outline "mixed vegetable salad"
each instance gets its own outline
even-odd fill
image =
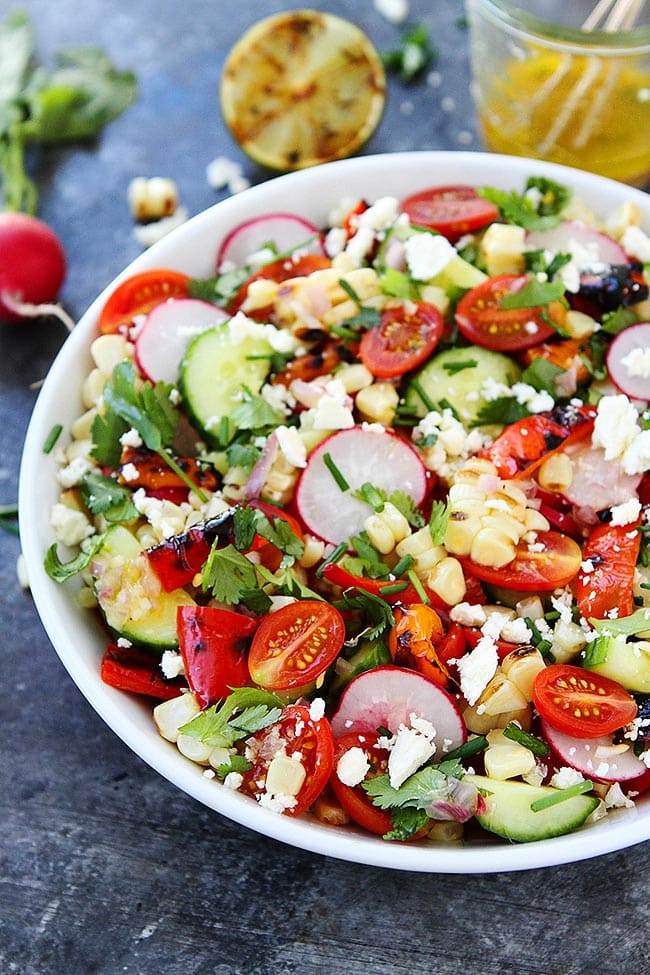
[[[462,185],[430,188],[406,199],[344,200],[324,230],[289,212],[257,216],[232,230],[218,248],[214,278],[200,281],[166,268],[138,273],[119,284],[102,308],[82,397],[85,409],[62,447],[55,427],[45,449],[56,453],[61,494],[50,515],[55,537],[44,564],[58,583],[77,577],[76,599],[103,618],[110,637],[100,668],[105,683],[154,700],[155,726],[205,775],[283,815],[311,814],[334,827],[352,823],[391,841],[456,840],[485,830],[519,842],[567,833],[634,801],[650,783],[650,571],[647,546],[650,497],[650,245],[634,203],[596,216],[556,182],[532,177],[520,192]]]

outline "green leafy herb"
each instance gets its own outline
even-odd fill
[[[323,456],[323,462],[332,475],[337,485],[342,492],[349,491],[350,486],[332,458],[329,452],[325,452]]]
[[[138,517],[138,512],[132,501],[130,490],[120,484],[112,478],[103,475],[95,470],[84,475],[79,484],[80,491],[85,504],[93,514],[102,514],[107,522],[126,522]]]
[[[468,359],[466,360],[450,361],[443,364],[444,370],[451,376],[455,375],[466,369],[476,367],[478,364],[477,360],[473,359]]]
[[[339,609],[360,612],[363,619],[364,627],[361,632],[356,635],[356,642],[361,637],[372,640],[394,625],[395,621],[391,606],[378,596],[357,588],[349,588],[344,590],[342,598],[334,603],[335,607]]]
[[[590,618],[589,622],[598,633],[607,636],[628,636],[635,635],[650,629],[650,608],[647,608],[638,610],[629,616],[618,619],[600,619]]]
[[[606,312],[603,316],[601,326],[601,330],[609,335],[616,335],[639,320],[639,316],[630,308],[622,306],[612,311]]]
[[[565,789],[556,790],[555,794],[550,794],[532,802],[530,807],[532,812],[539,812],[549,808],[560,803],[589,792],[593,789],[593,781],[587,780]]]
[[[419,290],[415,282],[405,273],[396,269],[387,267],[380,276],[380,286],[383,293],[388,295],[406,300],[417,300],[418,296]]]
[[[361,562],[361,572],[355,570],[354,575],[364,574],[370,578],[374,579],[387,577],[390,573],[389,566],[384,562],[379,553],[372,545],[366,532],[362,531],[359,535],[351,536],[350,542]]]
[[[237,430],[254,430],[259,433],[274,429],[284,422],[284,416],[274,409],[262,396],[254,394],[249,390],[244,388],[242,400],[236,404],[231,413],[231,422]]]
[[[264,581],[272,585],[276,594],[283,595],[292,596],[297,599],[312,599],[323,601],[323,596],[306,586],[299,580],[292,567],[280,568],[275,572],[272,572],[262,565],[258,565],[257,571]]]
[[[255,535],[259,535],[279,549],[283,554],[283,558],[280,564],[282,568],[292,565],[296,559],[302,556],[304,549],[304,542],[293,531],[287,521],[280,517],[271,518],[262,511],[254,508],[238,508],[234,516],[235,544],[238,549],[245,550],[251,547]]]
[[[273,693],[256,688],[239,688],[223,700],[201,712],[180,728],[181,732],[207,745],[215,747],[231,747],[238,741],[276,722],[281,715],[283,704]]]
[[[64,427],[60,424],[56,424],[51,429],[43,445],[43,454],[49,454],[56,444]]]
[[[606,662],[608,656],[610,640],[610,636],[600,636],[588,643],[584,651],[583,663],[586,668],[590,668]]]
[[[358,311],[356,315],[343,321],[342,325],[350,332],[353,338],[358,338],[358,333],[371,329],[379,324],[381,317],[381,312],[377,309],[362,304],[361,300],[356,292],[349,282],[344,279],[339,279],[339,285],[358,306]]]
[[[17,10],[0,23],[0,182],[5,209],[36,213],[38,190],[26,172],[25,155],[29,144],[50,144],[94,138],[107,123],[121,114],[136,98],[136,83],[133,73],[117,71],[105,53],[96,47],[72,47],[56,52],[54,68],[33,65],[35,49],[32,20],[24,10]]]
[[[101,463],[115,466],[119,460],[118,447],[121,453],[119,438],[130,426],[137,430],[147,448],[155,452],[181,479],[186,486],[197,494],[202,501],[207,501],[206,495],[187,475],[176,462],[168,450],[174,438],[179,418],[178,409],[171,403],[170,396],[173,386],[160,381],[154,386],[148,381],[137,386],[135,367],[129,360],[116,365],[103,391],[104,410],[95,417],[91,430],[93,442],[92,455]]]
[[[250,770],[253,766],[251,762],[241,755],[233,754],[228,763],[224,763],[219,765],[216,770],[217,777],[223,782],[230,772],[243,773]]]
[[[519,403],[515,397],[504,396],[492,400],[481,407],[471,427],[496,424],[506,426],[531,415],[525,405]]]
[[[241,467],[248,471],[252,470],[259,459],[261,453],[260,449],[250,444],[232,443],[227,450],[227,457],[228,465],[232,467]]]
[[[549,752],[549,747],[545,742],[526,732],[518,725],[514,722],[509,722],[503,731],[505,737],[518,743],[527,748],[536,755],[542,757],[547,756]]]
[[[222,306],[227,306],[230,301],[235,298],[241,286],[251,275],[251,270],[248,266],[224,273],[216,277],[208,279],[192,279],[188,284],[188,296],[210,302]]]
[[[367,503],[372,507],[375,512],[380,513],[384,510],[386,498],[386,492],[376,488],[369,482],[364,482],[358,490],[352,492],[354,496]]]
[[[393,827],[390,831],[383,835],[383,839],[404,842],[408,841],[414,837],[429,822],[429,818],[427,814],[424,810],[411,807],[405,807],[392,810],[391,817]]]
[[[443,544],[445,535],[451,514],[451,504],[440,501],[435,501],[432,505],[429,526],[431,537],[434,545],[439,545]]]
[[[427,28],[423,25],[416,25],[403,32],[399,49],[382,53],[382,59],[387,70],[396,73],[405,84],[412,84],[432,64],[437,56],[437,52],[430,42]]]
[[[426,605],[430,605],[431,600],[425,591],[419,577],[412,568],[407,571],[407,576],[411,584],[416,591],[421,602]]]
[[[435,800],[447,798],[449,793],[449,778],[461,778],[465,771],[455,763],[445,763],[445,771],[436,766],[426,766],[412,775],[397,789],[391,786],[388,775],[380,775],[362,783],[362,787],[379,809],[395,809],[407,807],[424,810]]]
[[[12,534],[19,535],[18,522],[18,505],[0,505],[0,528]]]
[[[419,528],[423,527],[426,523],[423,515],[413,500],[410,495],[400,489],[397,489],[389,495],[388,500],[407,520],[412,527]]]
[[[93,537],[92,542],[69,561],[64,563],[59,559],[56,542],[49,547],[44,560],[44,568],[49,577],[58,583],[62,583],[87,568],[97,552],[104,545],[105,533]]]
[[[478,735],[470,738],[464,743],[448,753],[446,757],[446,761],[455,761],[460,762],[472,757],[477,754],[486,749],[488,745],[487,737],[483,735]]]
[[[522,374],[520,381],[532,386],[539,391],[547,391],[552,395],[556,395],[555,380],[564,373],[564,370],[548,360],[540,356],[536,356]]]
[[[221,548],[218,547],[218,538],[213,545],[203,570],[203,591],[211,590],[214,598],[220,602],[224,602],[230,605],[238,604],[248,595],[257,589],[257,578],[255,566],[231,544]]]
[[[571,261],[571,255],[567,253],[558,253],[554,254],[549,257],[548,251],[541,249],[540,250],[524,251],[524,259],[525,269],[534,274],[542,273],[547,275],[548,279],[553,279],[560,269]]]
[[[418,380],[412,378],[410,386],[416,393],[428,411],[430,412],[436,410],[436,405],[427,394]]]
[[[560,299],[565,294],[565,284],[561,281],[552,281],[540,282],[534,275],[520,290],[506,294],[499,301],[500,308],[507,309],[535,308]]]
[[[490,187],[484,187],[478,190],[479,195],[498,206],[502,220],[521,226],[530,231],[549,229],[558,225],[563,210],[571,197],[571,192],[568,188],[543,177],[532,177],[527,182],[524,194],[520,195],[515,191],[506,191]],[[537,191],[535,195],[526,193],[531,189]]]

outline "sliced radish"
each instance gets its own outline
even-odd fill
[[[225,264],[241,267],[250,262],[250,258],[271,242],[279,253],[285,253],[303,245],[306,252],[324,254],[321,231],[313,224],[295,215],[288,213],[274,213],[253,218],[240,224],[231,231],[222,242],[217,255],[217,271]]]
[[[394,734],[402,725],[411,726],[411,716],[415,715],[430,722],[436,730],[434,740],[437,755],[448,752],[460,746],[466,739],[466,729],[460,712],[453,697],[440,687],[414,671],[387,665],[363,673],[351,681],[342,694],[338,709],[330,722],[335,739],[349,733],[376,733],[378,728],[385,728]]]
[[[613,734],[589,739],[576,738],[558,731],[546,722],[542,721],[543,738],[547,741],[560,764],[570,767],[582,773],[585,777],[604,782],[620,782],[636,779],[648,772],[648,767],[634,753],[632,747],[618,753],[612,750],[614,746]]]
[[[547,249],[555,253],[572,253],[574,263],[582,270],[596,267],[600,265],[625,264],[629,262],[625,252],[615,240],[578,221],[564,221],[552,230],[527,232],[526,243],[529,249]]]
[[[642,322],[627,327],[614,338],[607,353],[607,366],[610,377],[619,390],[631,398],[646,401],[650,400],[650,322]]]
[[[417,505],[423,501],[427,488],[426,472],[418,456],[408,443],[387,431],[366,429],[356,427],[337,432],[321,443],[312,453],[298,483],[295,496],[298,513],[309,531],[332,544],[347,542],[349,538],[363,530],[365,520],[373,513],[370,505],[353,495],[366,481],[390,494],[399,489],[411,497]],[[330,463],[339,471],[349,486],[348,490],[342,490],[327,464],[328,454]]]
[[[135,359],[140,372],[148,379],[154,382],[163,381],[174,384],[177,380],[180,363],[186,350],[192,339],[202,332],[219,324],[230,317],[224,310],[208,302],[196,299],[170,298],[153,309],[148,315],[135,343]]]

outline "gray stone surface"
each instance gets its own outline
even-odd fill
[[[51,648],[30,601],[15,581],[18,540],[0,533],[0,824],[0,971],[9,975],[199,975],[339,975],[418,975],[480,972],[484,975],[578,975],[650,971],[646,869],[650,868],[648,849],[640,846],[584,863],[524,873],[466,877],[399,873],[358,866],[308,854],[260,837],[197,805],[143,764],[103,724],[71,682]],[[253,182],[269,177],[238,154],[219,116],[216,96],[224,56],[243,30],[260,17],[301,4],[268,0],[184,0],[28,0],[24,5],[36,19],[40,58],[65,43],[100,42],[120,65],[135,67],[140,80],[139,102],[92,145],[54,149],[32,161],[41,192],[40,214],[60,232],[71,262],[62,299],[76,316],[137,251],[124,194],[131,176],[167,174],[177,179],[183,201],[193,214],[220,199],[205,182],[204,167],[217,154],[241,160]],[[439,49],[439,88],[423,83],[411,89],[392,82],[386,116],[366,151],[431,148],[479,148],[468,88],[467,49],[460,1],[411,0],[412,19],[426,22]],[[21,444],[35,396],[30,384],[44,375],[64,336],[56,324],[0,327],[0,505],[15,500]],[[399,31],[374,11],[371,0],[334,0],[314,5],[362,22],[380,50],[395,45]]]

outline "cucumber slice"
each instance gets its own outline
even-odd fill
[[[544,786],[536,787],[523,782],[509,780],[501,781],[478,775],[469,774],[463,779],[478,787],[485,796],[487,811],[476,815],[476,819],[484,829],[512,841],[527,842],[551,838],[565,834],[582,826],[588,817],[598,807],[599,801],[595,796],[582,795],[563,800],[548,808],[535,812],[530,809],[532,803],[547,796],[557,794],[557,790]]]
[[[157,650],[178,647],[176,619],[178,606],[195,606],[194,600],[182,589],[167,593],[162,590],[135,536],[121,525],[115,525],[107,531],[104,543],[92,561],[95,591],[99,606],[111,631],[115,634],[143,646]]]
[[[190,420],[211,447],[221,446],[217,435],[222,417],[228,417],[237,401],[235,397],[246,387],[254,394],[258,393],[265,380],[270,368],[270,359],[257,357],[268,357],[272,352],[271,346],[264,339],[248,337],[237,343],[233,343],[227,322],[199,335],[190,345],[181,363],[179,385]]]
[[[617,682],[629,691],[647,694],[650,693],[650,642],[641,639],[627,644],[625,637],[602,637],[596,642],[598,649],[597,659],[604,657],[599,663],[590,664],[590,652],[585,655],[584,665],[585,669],[609,678]]]
[[[453,258],[441,272],[431,280],[431,284],[441,287],[445,290],[452,288],[472,289],[488,279],[487,275],[458,255]]]
[[[509,356],[477,346],[470,346],[462,348],[445,350],[430,360],[414,377],[426,395],[437,407],[444,399],[454,408],[459,418],[466,426],[476,420],[479,412],[486,402],[481,393],[482,386],[488,378],[509,386],[518,381],[521,374],[520,369]],[[425,416],[428,410],[412,384],[407,390],[406,402],[419,417]],[[464,362],[473,363],[457,372],[458,366]]]

